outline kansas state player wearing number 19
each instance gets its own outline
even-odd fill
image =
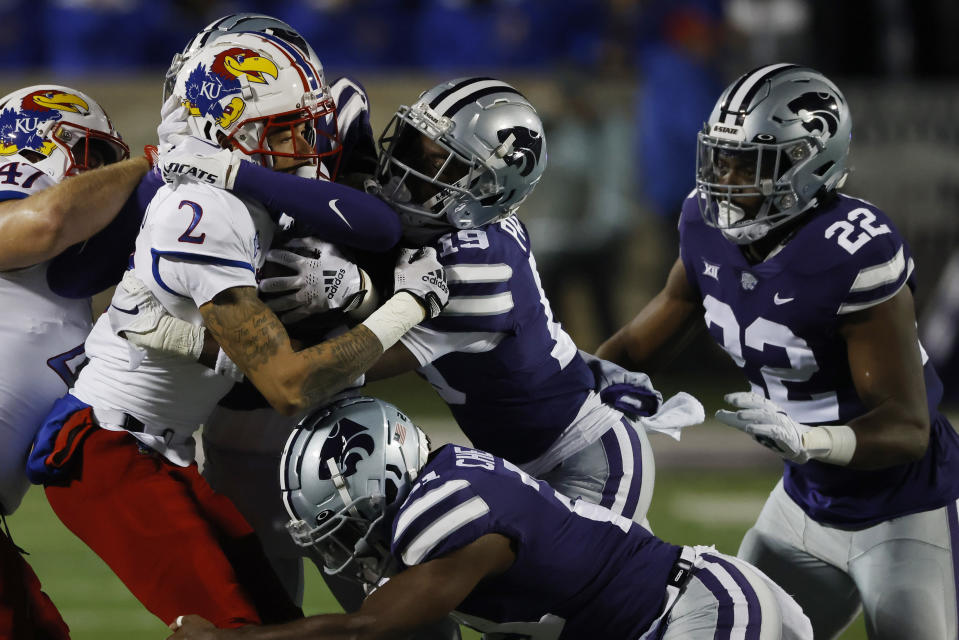
[[[872,203],[838,193],[845,180],[852,123],[848,105],[838,87],[816,71],[788,64],[774,64],[746,73],[723,92],[699,137],[696,188],[684,203],[680,223],[680,253],[664,288],[636,318],[603,345],[598,354],[623,364],[649,366],[686,328],[704,326],[745,372],[752,390],[725,396],[735,411],[719,411],[717,417],[785,457],[784,474],[740,548],[740,556],[758,566],[796,598],[812,620],[817,638],[835,638],[862,607],[871,639],[927,639],[956,638],[959,525],[957,517],[959,438],[938,408],[943,388],[918,340],[912,292],[914,264],[909,250],[890,219]]]
[[[415,369],[437,389],[472,444],[506,458],[571,497],[580,497],[643,523],[653,490],[653,461],[645,431],[602,400],[592,372],[567,333],[553,317],[536,268],[532,241],[516,210],[533,191],[546,167],[546,141],[542,123],[532,104],[514,87],[494,78],[473,78],[445,81],[423,93],[411,106],[401,106],[382,136],[378,176],[384,197],[400,213],[406,241],[428,240],[436,249],[450,281],[450,304],[440,316],[413,329],[368,372],[371,379]],[[645,376],[637,375],[645,384],[645,416],[659,410],[659,397]]]

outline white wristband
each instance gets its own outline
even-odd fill
[[[240,369],[229,357],[221,347],[218,351],[214,368],[214,372],[238,382],[243,380],[244,374]]]
[[[136,346],[157,350],[166,354],[187,358],[191,360],[198,360],[202,352],[204,341],[205,330],[203,326],[193,324],[169,315],[160,317],[154,330],[144,333],[138,333],[131,331],[124,331],[121,335]]]
[[[840,466],[848,464],[854,454],[856,446],[856,434],[848,425],[827,425],[814,427],[804,433],[802,439],[803,445],[810,458]]]
[[[384,352],[392,346],[411,328],[425,318],[425,311],[412,295],[404,291],[394,295],[362,322],[381,342]]]

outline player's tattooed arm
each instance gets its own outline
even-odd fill
[[[277,411],[289,415],[297,413],[340,391],[366,370],[382,353],[381,341],[368,329],[361,324],[340,336],[303,350],[295,351],[286,330],[273,312],[258,297],[254,287],[235,287],[222,292],[200,308],[208,332],[230,358],[260,391]]]
[[[508,570],[515,560],[515,550],[510,538],[491,532],[452,553],[405,570],[393,577],[365,600],[360,610],[354,613],[319,615],[276,626],[248,626],[237,629],[215,629],[212,624],[196,616],[185,616],[180,627],[168,640],[297,640],[316,637],[332,640],[376,640],[408,637],[414,630],[441,620],[461,603],[484,578],[495,576]]]
[[[669,363],[704,326],[701,320],[701,301],[688,281],[685,268],[681,259],[677,259],[670,271],[664,288],[629,322],[603,343],[596,351],[596,356],[619,365],[629,370],[651,372]]]
[[[149,163],[144,157],[126,160],[80,174],[25,198],[0,202],[0,271],[25,267],[49,260],[74,244],[88,239],[102,229],[116,216],[150,167]]]
[[[930,420],[916,325],[913,297],[908,287],[903,287],[894,297],[873,307],[845,316],[840,331],[846,341],[849,365],[856,391],[869,411],[847,423],[856,433],[856,450],[849,466],[865,469],[877,469],[921,459],[929,444]]]

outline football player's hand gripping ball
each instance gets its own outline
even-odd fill
[[[265,278],[259,284],[259,292],[271,294],[290,292],[284,295],[267,299],[266,303],[285,324],[295,323],[311,315],[331,311],[351,312],[359,308],[371,291],[372,285],[369,277],[363,270],[346,258],[340,250],[332,244],[312,238],[297,238],[286,244],[286,248],[269,250],[265,259],[294,271],[294,275]]]

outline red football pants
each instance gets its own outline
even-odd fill
[[[69,629],[51,600],[41,589],[40,582],[32,569],[8,537],[0,532],[0,640],[69,640]]]
[[[222,628],[294,619],[303,614],[287,598],[248,523],[227,498],[214,492],[199,474],[196,464],[183,469],[154,452],[142,450],[130,434],[94,428],[79,446],[80,457],[71,461],[71,481],[65,486],[46,486],[49,504],[64,524],[96,552],[111,568],[143,605],[168,625],[180,615],[197,613]]]

